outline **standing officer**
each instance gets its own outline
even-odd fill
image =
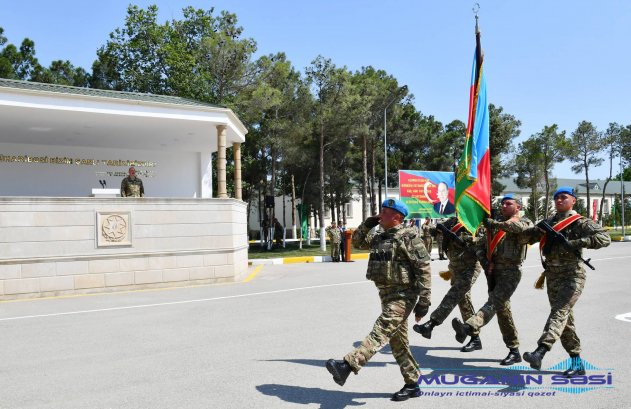
[[[343,386],[351,371],[357,373],[385,344],[389,342],[394,357],[398,364],[405,382],[405,386],[391,397],[397,402],[420,396],[420,389],[417,383],[420,375],[419,366],[412,355],[409,348],[407,322],[410,314],[414,310],[416,321],[420,320],[428,312],[431,295],[431,275],[429,257],[421,239],[415,230],[402,224],[408,210],[403,202],[393,199],[387,199],[383,202],[379,216],[368,217],[353,233],[353,245],[357,248],[371,250],[366,277],[374,282],[378,290],[382,310],[374,325],[373,329],[357,348],[347,354],[341,361],[330,359],[325,365],[336,383]],[[367,242],[367,233],[379,223],[384,232],[375,234],[371,241]]]
[[[442,232],[433,228],[432,229],[435,235],[437,248],[439,256],[439,260],[443,260],[447,259],[445,256],[445,250],[444,252],[443,242],[444,236]],[[446,220],[441,218],[440,223],[442,223]]]
[[[478,252],[478,258],[484,267],[489,285],[489,299],[479,311],[464,323],[457,318],[453,318],[452,325],[456,333],[456,341],[463,342],[467,335],[472,335],[491,320],[496,313],[500,330],[505,344],[509,350],[509,354],[501,361],[500,365],[511,365],[522,360],[518,349],[519,345],[518,333],[514,323],[510,306],[510,298],[516,289],[521,279],[521,266],[527,251],[527,237],[522,233],[528,228],[533,226],[532,222],[526,218],[520,218],[519,213],[522,207],[520,198],[508,193],[501,200],[501,206],[502,222],[486,218],[484,222],[487,228],[487,240],[480,240],[482,245]]]
[[[585,285],[586,275],[581,263],[582,255],[582,248],[596,249],[608,246],[611,241],[609,235],[597,224],[591,220],[580,215],[572,209],[577,200],[572,187],[559,187],[554,196],[556,214],[545,221],[555,231],[566,237],[566,243],[563,239],[553,241],[552,237],[535,227],[528,230],[532,243],[540,240],[540,250],[544,259],[544,271],[543,275],[548,282],[548,295],[551,311],[535,351],[525,353],[523,357],[534,369],[539,370],[544,356],[558,339],[571,358],[571,365],[563,374],[568,377],[576,375],[585,375],[585,368],[580,356],[581,349],[580,340],[577,336],[572,308],[580,296]]]
[[[443,239],[443,245],[449,261],[446,278],[440,273],[441,277],[451,280],[451,286],[439,305],[430,316],[430,320],[420,325],[414,325],[413,329],[424,337],[430,339],[434,327],[442,324],[457,305],[465,322],[475,314],[475,310],[472,304],[470,290],[480,273],[481,269],[475,251],[477,239],[482,238],[480,234],[475,238],[458,221],[457,217],[452,217],[442,224],[448,230],[461,240],[445,235]],[[472,330],[470,342],[461,348],[461,352],[469,352],[482,349],[482,345],[479,336],[479,330]],[[483,229],[477,230],[482,234]]]
[[[335,222],[332,222],[330,226],[326,228],[326,232],[329,238],[331,249],[331,257],[333,262],[339,262],[340,260],[341,233],[337,226]]]
[[[123,179],[121,183],[121,187],[120,192],[122,197],[144,197],[144,187],[142,181],[136,176],[136,172],[133,166],[128,169],[129,175]]]
[[[426,217],[426,218],[424,222],[421,227],[422,231],[422,239],[428,253],[431,257],[432,247],[432,226],[430,217]]]
[[[338,221],[338,228],[340,232],[340,249],[341,261],[343,262],[347,261],[346,258],[346,247],[345,249],[346,242],[345,238],[346,224],[341,222],[342,221]]]

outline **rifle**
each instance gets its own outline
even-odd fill
[[[591,269],[594,270],[596,269],[590,263],[591,258],[586,260],[583,258],[579,249],[573,249],[566,237],[562,233],[555,231],[544,219],[535,225],[546,233],[547,238],[541,253],[545,255],[549,254],[551,250],[554,243],[558,243],[564,247],[567,251],[571,252],[581,261]]]

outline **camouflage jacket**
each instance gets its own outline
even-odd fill
[[[467,269],[475,269],[479,270],[480,268],[476,254],[476,246],[478,246],[478,242],[485,239],[482,229],[479,229],[474,238],[465,227],[461,227],[455,234],[463,240],[465,244],[464,247],[455,240],[451,240],[448,236],[445,236],[442,243],[443,249],[449,260],[449,268],[451,271]],[[457,217],[451,217],[442,224],[450,231],[458,222]]]
[[[352,241],[355,248],[371,250],[366,277],[368,279],[374,281],[376,285],[382,288],[393,287],[391,288],[412,287],[417,289],[420,297],[418,304],[428,307],[431,303],[431,280],[430,257],[421,239],[418,235],[416,229],[399,225],[392,228],[385,232],[377,233],[368,241],[368,235],[369,229],[362,223],[353,234]]]
[[[338,243],[338,245],[341,241],[341,232],[338,227],[332,228],[334,227],[330,226],[325,229],[327,234],[329,238],[332,243]]]
[[[428,238],[432,236],[432,228],[431,224],[427,224],[423,223],[421,226],[422,231],[422,235],[424,238]]]
[[[144,189],[142,181],[139,178],[131,179],[127,176],[122,180],[120,192],[122,197],[144,197]]]
[[[500,230],[505,231],[506,235],[496,247],[491,259],[495,267],[520,267],[526,256],[528,240],[526,230],[533,227],[533,223],[526,217],[513,216],[510,219],[501,221],[492,221],[491,225],[486,228],[486,238],[479,241],[477,254],[480,261],[484,264],[487,259],[487,254],[489,243]]]
[[[584,217],[582,217],[560,231],[567,238],[571,245],[575,250],[579,250],[581,256],[583,248],[597,249],[608,246],[611,242],[610,237],[603,228],[593,221]],[[549,254],[545,255],[545,265],[551,267],[567,267],[568,270],[573,269],[579,264],[579,260],[575,252],[565,248],[561,243],[554,243]],[[546,220],[550,226],[554,227],[558,223],[571,216],[578,213],[571,209],[570,211],[556,214]],[[545,234],[535,226],[526,231],[530,243],[539,242]]]

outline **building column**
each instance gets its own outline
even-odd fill
[[[217,182],[218,186],[217,197],[220,198],[227,198],[226,171],[226,125],[216,125],[217,133]]]
[[[233,143],[233,152],[235,169],[234,170],[234,175],[235,197],[238,200],[242,200],[242,190],[241,167],[241,143]]]

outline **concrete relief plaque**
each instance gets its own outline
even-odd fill
[[[97,212],[96,223],[97,248],[117,246],[132,246],[131,225],[131,216],[130,212]]]

